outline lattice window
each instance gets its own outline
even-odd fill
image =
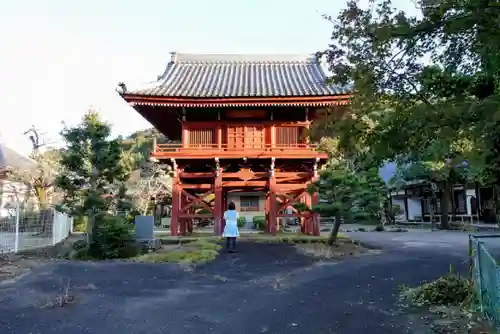
[[[189,145],[192,146],[200,145],[204,146],[205,145],[209,146],[215,144],[215,129],[211,128],[191,128],[189,131]]]
[[[279,145],[297,145],[300,141],[300,128],[298,127],[276,127],[276,144]]]

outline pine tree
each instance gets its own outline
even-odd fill
[[[112,190],[127,179],[127,172],[122,163],[122,149],[118,140],[110,140],[111,130],[110,126],[101,120],[97,112],[91,110],[83,116],[81,123],[74,127],[65,127],[60,134],[67,144],[61,153],[61,161],[62,171],[57,179],[57,184],[64,193],[64,206],[72,215],[88,216],[87,235],[87,242],[91,244],[97,213],[108,211],[113,202]]]

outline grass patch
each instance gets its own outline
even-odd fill
[[[171,263],[194,264],[200,264],[212,261],[217,257],[222,247],[219,244],[205,240],[194,240],[187,243],[179,243],[176,245],[165,245],[157,251],[139,255],[131,260],[135,262],[152,263]]]
[[[254,242],[277,243],[299,244],[306,243],[304,244],[313,243],[327,243],[328,237],[326,236],[313,236],[285,233],[279,233],[274,236],[270,234],[260,233],[253,233],[251,234],[242,234],[238,240],[240,242]],[[173,237],[165,237],[161,238],[163,244],[167,245],[180,244],[190,244],[197,241],[204,241],[214,243],[223,242],[225,238],[218,236],[209,235],[205,234],[206,235],[200,234],[202,235],[197,235]],[[352,240],[339,233],[338,239],[343,240]]]

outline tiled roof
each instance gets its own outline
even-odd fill
[[[152,83],[149,87],[126,93],[134,95],[197,98],[250,97],[291,97],[314,96],[327,96],[344,94],[349,92],[349,88],[325,84],[326,76],[320,65],[317,57],[309,55],[247,55],[225,54],[216,55],[206,54],[192,54],[172,53],[172,57],[163,75],[159,77],[157,82]]]
[[[34,160],[24,156],[20,154],[8,147],[0,143],[0,170],[11,169],[15,169],[28,170],[34,168],[38,164]]]

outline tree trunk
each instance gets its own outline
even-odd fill
[[[440,228],[443,229],[450,229],[450,225],[448,220],[449,214],[449,205],[451,189],[451,184],[447,179],[444,183],[442,191],[441,201],[440,205],[441,211],[441,219]]]
[[[494,186],[492,190],[493,192],[493,210],[495,214],[495,222],[496,224],[500,224],[500,206],[499,199],[500,199],[498,195],[499,191],[498,190],[498,186]]]
[[[431,198],[427,199],[429,207],[429,211],[431,224],[431,228],[434,229],[435,227],[435,216],[434,214],[435,200],[433,195]]]
[[[46,211],[48,208],[46,189],[39,185],[35,185],[34,188],[35,194],[37,198],[38,203],[40,212],[41,213],[39,217],[39,225],[41,228],[41,234],[45,234],[48,230],[47,226],[49,222],[46,215]]]
[[[34,190],[35,190],[35,194],[37,198],[40,209],[46,209],[48,206],[47,194],[46,189],[39,185],[35,185]]]
[[[331,233],[328,239],[328,245],[330,246],[334,246],[332,245],[336,244],[337,239],[340,226],[341,222],[341,216],[337,215],[336,214],[333,227],[331,231]]]
[[[93,235],[95,224],[95,208],[90,208],[89,210],[87,226],[87,242],[90,246],[93,240]],[[90,182],[90,196],[95,197],[93,196],[97,196],[96,191],[97,193],[97,183],[98,171],[96,167],[92,165],[92,172]]]
[[[385,202],[381,202],[380,205],[380,223],[383,227],[384,226],[387,224],[387,216],[386,211],[387,213]]]

